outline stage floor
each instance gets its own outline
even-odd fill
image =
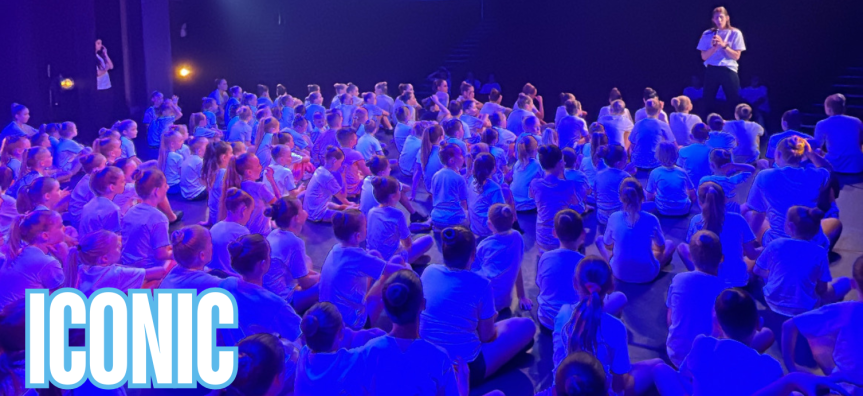
[[[627,295],[629,302],[623,312],[622,319],[629,329],[629,347],[630,357],[633,362],[658,357],[666,360],[665,343],[667,332],[665,302],[666,292],[674,274],[686,270],[676,254],[672,266],[664,269],[658,279],[647,285],[619,284],[618,289]],[[470,395],[481,395],[496,388],[508,395],[530,395],[551,385],[552,341],[550,332],[540,331],[538,326],[535,345],[529,353],[518,356],[482,385],[475,387]],[[843,187],[838,200],[844,231],[831,257],[831,271],[834,276],[850,276],[851,266],[854,260],[863,253],[863,176],[841,177]],[[515,311],[514,315],[535,317],[537,288],[534,282],[537,260],[534,242],[535,214],[518,218],[525,232],[524,237],[527,250],[522,264],[527,293],[535,303],[532,312]],[[330,225],[307,223],[302,234],[309,255],[319,271],[328,252],[336,242]],[[777,336],[777,342],[769,350],[769,354],[782,362],[778,341],[780,337],[783,318],[767,309],[759,292],[749,290],[759,298],[759,309],[764,317],[766,326],[770,327]],[[183,210],[186,214],[181,224],[196,224],[205,218],[206,202],[189,202],[178,198],[171,201],[175,210]],[[678,243],[685,238],[690,218],[660,218],[666,237]],[[587,254],[596,254],[597,250],[593,244],[596,226],[595,215],[590,213],[585,219],[585,227],[592,230],[588,240]],[[430,197],[422,190],[416,198],[420,203],[415,205],[425,215],[431,210]],[[377,136],[391,147],[390,157],[396,157],[390,135],[381,134]],[[431,263],[441,263],[441,256],[434,247],[430,252]],[[798,361],[810,361],[809,367],[815,366],[810,356],[805,356],[805,351],[799,354]],[[863,299],[852,292],[846,299]],[[646,184],[646,174],[638,174],[641,181]],[[798,349],[805,349],[805,343],[798,343]]]

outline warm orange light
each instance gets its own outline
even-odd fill
[[[184,66],[185,67],[181,67],[179,71],[179,75],[183,77],[187,77],[192,73],[190,69],[189,68]]]
[[[60,85],[62,89],[67,90],[72,89],[74,86],[74,81],[69,78],[65,78],[60,81]]]

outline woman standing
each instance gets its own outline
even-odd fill
[[[727,10],[723,7],[718,7],[713,10],[712,17],[713,27],[702,34],[697,49],[701,51],[701,56],[706,68],[704,83],[704,110],[706,115],[713,111],[716,94],[720,87],[726,93],[729,105],[735,106],[740,102],[739,97],[740,83],[738,73],[738,62],[742,52],[746,49],[741,31],[731,26]]]

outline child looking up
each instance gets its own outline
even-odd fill
[[[676,144],[669,142],[660,142],[656,155],[661,165],[650,172],[646,191],[646,200],[655,201],[657,210],[661,215],[670,216],[687,216],[690,212],[691,205],[695,198],[695,187],[685,171],[675,165],[678,159],[678,149]]]

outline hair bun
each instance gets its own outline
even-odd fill
[[[272,206],[264,209],[263,214],[266,217],[270,218],[274,218],[274,213],[275,215],[276,209]]]
[[[243,244],[236,240],[231,242],[230,242],[227,247],[231,257],[235,257],[241,255],[243,251]]]
[[[808,215],[813,218],[819,221],[823,219],[825,215],[823,211],[816,207],[814,207],[808,209]]]
[[[305,337],[310,337],[315,335],[319,328],[320,324],[317,318],[312,314],[307,314],[302,320],[301,324],[301,328],[302,332]]]
[[[184,233],[183,229],[175,231],[171,234],[171,240],[172,244],[176,244],[181,243],[184,239]]]
[[[401,283],[391,283],[387,288],[385,293],[385,297],[388,302],[393,306],[397,307],[401,306],[407,302],[410,292],[407,286]]]

